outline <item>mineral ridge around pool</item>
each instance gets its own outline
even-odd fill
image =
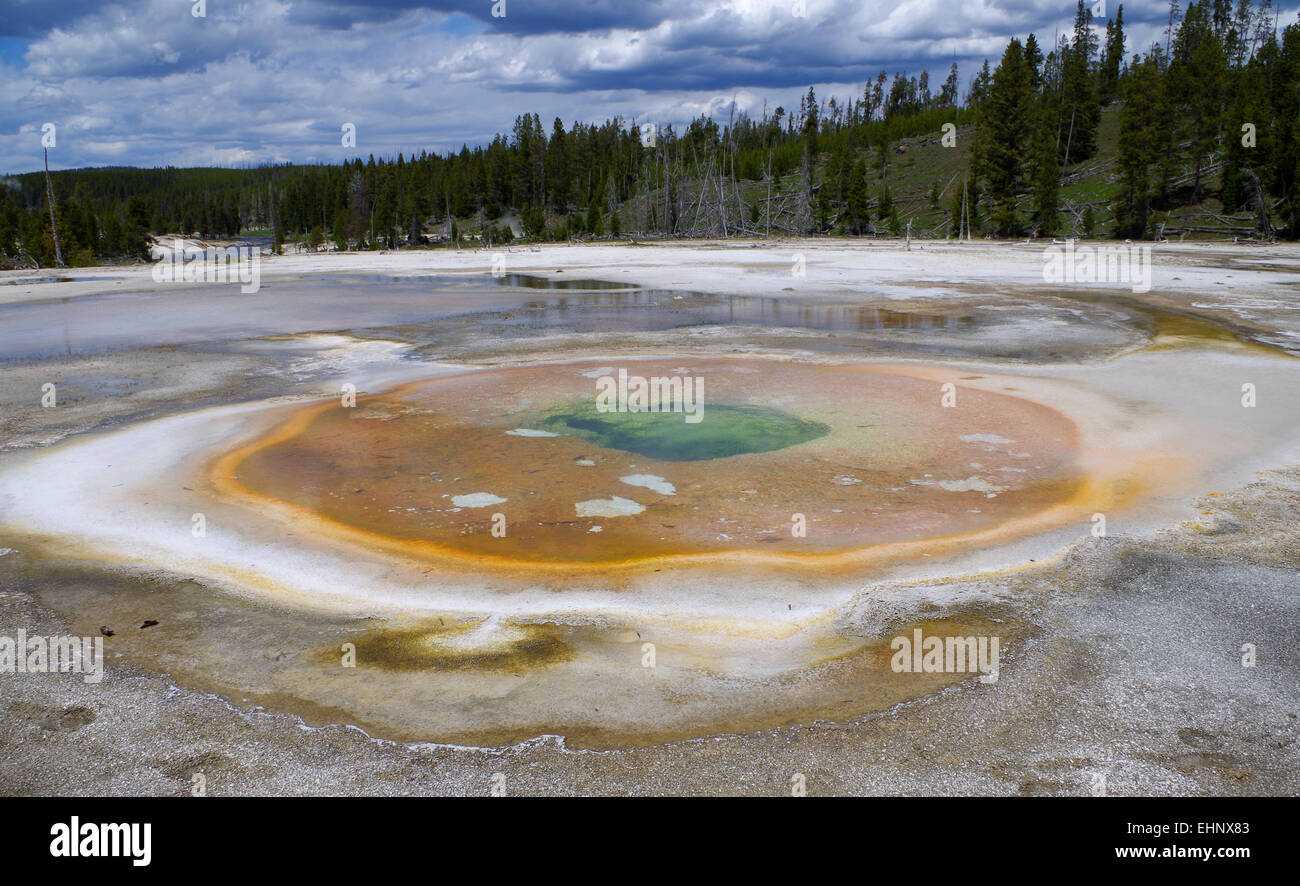
[[[239,494],[290,505],[306,518],[419,555],[500,558],[504,561],[599,566],[666,556],[762,551],[797,558],[977,532],[1038,513],[1075,495],[1082,483],[1075,426],[1055,410],[1016,396],[962,387],[955,407],[944,407],[939,383],[898,367],[803,365],[770,359],[676,359],[619,361],[629,376],[702,379],[701,418],[694,424],[681,412],[603,412],[596,409],[597,380],[617,369],[608,361],[467,372],[360,398],[352,409],[337,400],[304,408],[267,436],[222,459],[215,474]],[[806,535],[796,532],[797,514],[806,519]]]

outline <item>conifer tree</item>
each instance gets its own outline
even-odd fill
[[[853,164],[848,175],[845,193],[847,219],[850,232],[854,234],[862,234],[869,222],[869,212],[867,188],[867,170],[865,162],[860,156]]]
[[[1089,158],[1095,154],[1097,130],[1100,119],[1100,106],[1093,69],[1096,52],[1096,38],[1091,27],[1091,11],[1082,0],[1078,0],[1073,37],[1064,61],[1062,75],[1062,115],[1063,137],[1061,141],[1062,160],[1065,167]]]
[[[1033,210],[1031,222],[1041,236],[1049,236],[1056,233],[1059,207],[1060,167],[1055,141],[1056,134],[1055,115],[1044,102],[1040,101],[1039,106],[1036,110],[1032,148],[1032,158]]]
[[[1131,77],[1126,78],[1118,141],[1118,167],[1120,175],[1120,191],[1114,208],[1116,219],[1116,236],[1136,239],[1146,236],[1153,202],[1153,169],[1162,150],[1161,132],[1165,125],[1164,89],[1159,77],[1160,61],[1158,54],[1153,54],[1135,65]]]
[[[1029,68],[1024,57],[1022,44],[1012,38],[993,76],[989,96],[981,112],[980,125],[985,135],[980,144],[981,156],[979,166],[993,209],[992,221],[996,233],[1002,236],[1012,236],[1021,232],[1023,225],[1016,211],[1016,203],[1024,182],[1032,131],[1033,96]]]
[[[1123,4],[1118,7],[1114,20],[1108,20],[1106,28],[1106,38],[1100,71],[1099,86],[1099,99],[1105,105],[1116,99],[1119,85],[1120,72],[1125,50],[1125,38],[1123,30]]]

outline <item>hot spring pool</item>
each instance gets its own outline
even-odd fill
[[[672,359],[567,363],[473,372],[413,383],[345,405],[343,398],[302,408],[266,435],[217,460],[215,482],[234,497],[289,506],[301,523],[428,559],[473,559],[482,563],[607,566],[667,557],[732,554],[783,559],[791,563],[902,542],[971,535],[1019,519],[1027,529],[1033,516],[1078,496],[1085,486],[1074,425],[1058,411],[1011,394],[963,388],[946,407],[943,386],[898,367],[797,365],[762,359]],[[597,385],[619,370],[635,378],[687,378],[700,385],[698,413],[600,411]]]

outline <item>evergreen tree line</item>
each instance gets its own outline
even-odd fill
[[[1172,0],[1165,42],[1125,60],[1122,5],[1099,40],[1089,8],[1078,2],[1073,33],[1044,58],[1034,36],[1011,40],[993,74],[982,71],[971,93],[979,123],[971,166],[971,184],[982,197],[974,205],[989,215],[982,228],[999,236],[1058,232],[1061,186],[1080,175],[1097,153],[1102,108],[1115,102],[1119,105],[1112,188],[1084,210],[1094,220],[1101,211],[1113,216],[1113,236],[1128,238],[1159,237],[1158,220],[1174,209],[1216,199],[1224,214],[1253,213],[1264,235],[1300,239],[1300,207],[1295,192],[1300,140],[1300,24],[1291,24],[1278,34],[1269,0],[1258,7],[1248,0],[1199,0],[1182,11]]]
[[[1173,0],[1163,42],[1126,58],[1122,5],[1102,31],[1080,0],[1072,32],[1045,50],[1034,34],[1011,39],[995,67],[986,60],[961,100],[956,63],[936,91],[927,75],[881,74],[866,83],[860,96],[820,101],[811,87],[795,109],[776,108],[755,118],[733,109],[725,123],[702,115],[683,128],[646,129],[622,118],[596,124],[553,122],[548,132],[536,114],[526,114],[486,145],[448,153],[348,161],[338,165],[288,165],[243,169],[84,169],[53,173],[55,212],[63,253],[73,265],[147,254],[148,235],[169,232],[215,239],[265,231],[278,249],[286,240],[347,248],[396,248],[434,241],[510,241],[518,231],[531,240],[619,235],[700,236],[904,232],[891,154],[905,138],[933,143],[949,123],[969,150],[957,175],[929,182],[928,197],[948,236],[1013,236],[1103,232],[1126,238],[1158,237],[1170,210],[1217,201],[1222,215],[1251,217],[1263,235],[1300,239],[1300,206],[1295,195],[1300,135],[1300,22],[1277,31],[1270,0],[1197,0],[1182,11]],[[0,250],[7,260],[53,264],[54,246],[43,172],[9,177],[0,190]],[[1102,161],[1101,124],[1106,114],[1117,116],[1118,133]],[[1064,193],[1088,178],[1104,183],[1092,193]]]

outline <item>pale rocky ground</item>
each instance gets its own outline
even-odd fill
[[[784,290],[857,293],[866,285],[909,298],[918,288],[971,285],[1042,285],[1045,241],[1022,242],[954,241],[879,241],[819,240],[612,243],[398,251],[298,253],[263,257],[263,277],[328,272],[373,274],[492,273],[494,257],[504,256],[504,271],[562,278],[594,277],[633,285],[741,294]],[[1219,285],[1234,289],[1234,281],[1249,278],[1252,290],[1294,291],[1296,251],[1294,245],[1241,245],[1193,242],[1131,243],[1136,248],[1150,247],[1154,258],[1153,287],[1164,293],[1213,294]],[[152,265],[0,272],[0,294],[0,303],[87,295],[122,286],[135,290],[167,287],[151,280]],[[804,259],[806,276],[797,278],[792,272],[798,256]],[[1126,245],[1108,241],[1089,241],[1078,244],[1103,248]],[[49,278],[67,278],[65,282],[26,283]]]
[[[378,741],[345,724],[308,729],[294,715],[242,708],[176,684],[165,674],[110,660],[104,682],[90,686],[74,675],[0,675],[0,792],[11,794],[186,794],[196,771],[207,776],[209,794],[487,794],[498,771],[512,794],[785,794],[795,772],[806,776],[809,794],[1088,794],[1102,774],[1109,794],[1300,794],[1300,466],[1280,462],[1245,484],[1187,502],[1202,517],[1152,532],[1080,542],[1059,559],[1002,578],[952,581],[986,600],[977,611],[1026,623],[1031,629],[990,686],[972,680],[925,699],[845,724],[809,724],[618,751],[574,752],[552,737],[494,751]],[[178,334],[172,300],[139,321],[138,345],[84,356],[18,356],[5,363],[0,390],[0,470],[63,438],[200,406],[280,396],[306,396],[356,355],[346,348],[314,346],[303,353],[243,346],[244,338],[303,331],[290,309],[245,330],[239,317],[223,341],[193,341]],[[506,271],[559,279],[596,279],[709,293],[818,298],[838,294],[880,305],[1011,297],[1030,306],[1042,291],[1042,244],[879,244],[789,242],[521,248],[505,249]],[[1161,243],[1156,247],[1152,294],[1121,296],[1214,319],[1255,340],[1297,349],[1300,248]],[[449,323],[450,333],[409,320],[346,317],[313,330],[403,338],[427,358],[490,361],[563,351],[583,338],[569,331],[518,336]],[[1015,308],[1028,330],[1019,341],[1013,325],[947,345],[955,355],[1012,361],[1021,347],[1047,359],[1097,361],[1141,343],[1123,323],[1107,321],[1078,333],[1054,315]],[[493,253],[465,251],[272,257],[261,266],[269,297],[309,272],[360,275],[490,274]],[[0,633],[58,634],[70,631],[69,619],[41,601],[43,567],[1,539],[0,582]],[[148,268],[69,270],[70,282],[28,283],[31,272],[0,273],[0,304],[53,304],[97,293],[154,290]],[[829,347],[805,332],[710,329],[624,335],[648,348],[675,339],[690,347]],[[63,407],[32,409],[42,381],[58,375]],[[1258,666],[1242,668],[1240,646],[1256,646]],[[494,292],[488,301],[505,309],[517,296]],[[805,257],[807,276],[790,274],[797,254]],[[171,578],[160,572],[140,579],[163,588]],[[943,335],[926,336],[925,348],[943,348]],[[1075,350],[1048,353],[1067,338]]]

